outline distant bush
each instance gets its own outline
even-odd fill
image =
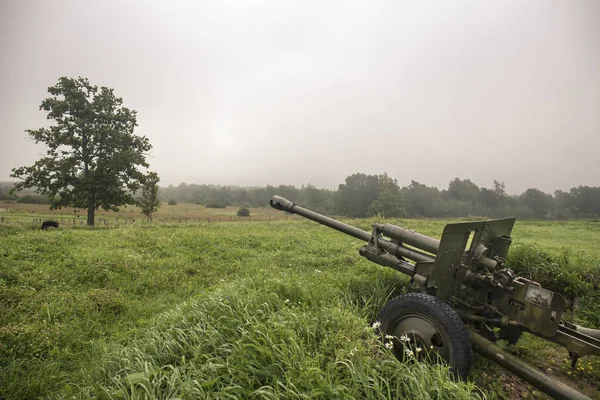
[[[219,202],[217,203],[212,203],[206,204],[205,208],[226,208],[226,204]]]
[[[240,208],[237,212],[237,216],[240,217],[249,217],[250,215],[250,210],[246,208]]]
[[[40,195],[26,195],[22,196],[17,199],[17,203],[36,204],[49,204],[52,202],[51,201],[48,197]]]
[[[7,193],[5,193],[0,190],[0,201],[9,200],[17,200],[17,196],[13,194]]]
[[[171,199],[168,201],[168,205],[177,205],[177,203],[175,199]]]

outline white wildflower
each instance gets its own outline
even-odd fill
[[[289,299],[285,299],[284,303],[286,303],[286,304],[290,302],[290,300]]]
[[[403,334],[402,336],[401,334],[400,341],[405,342],[411,341],[410,340],[410,339],[407,335]]]
[[[316,274],[317,273],[321,273],[321,270],[317,269],[315,269]]]
[[[390,340],[395,338],[393,337],[395,336],[387,335],[386,333],[385,338],[386,339]]]
[[[381,324],[379,321],[377,321],[373,323],[372,328],[374,330],[376,330],[380,328]]]
[[[412,357],[414,354],[412,350],[408,349],[406,349],[405,352],[408,357]]]
[[[418,347],[417,346],[415,350],[418,354],[419,353],[422,351],[422,348]]]
[[[386,348],[391,350],[394,346],[392,342],[389,341],[384,344],[384,345]]]

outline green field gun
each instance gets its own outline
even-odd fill
[[[296,214],[366,242],[359,250],[360,255],[377,264],[392,268],[411,277],[411,292],[388,301],[381,310],[375,323],[383,333],[393,337],[394,351],[400,359],[406,351],[424,358],[437,358],[446,363],[457,378],[467,379],[472,363],[472,349],[495,362],[552,397],[558,399],[588,399],[583,394],[556,380],[497,346],[494,342],[502,339],[511,344],[516,344],[522,333],[526,332],[564,346],[569,353],[574,368],[579,357],[592,355],[600,356],[600,330],[585,328],[562,320],[564,312],[574,307],[574,299],[543,288],[536,282],[516,275],[506,264],[515,218],[454,223],[445,226],[440,240],[392,224],[374,224],[371,233],[301,207],[280,196],[273,196],[269,203],[275,209]]]

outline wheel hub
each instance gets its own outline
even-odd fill
[[[446,338],[441,329],[430,319],[426,316],[418,314],[407,315],[397,322],[392,332],[393,332],[395,349],[404,352],[409,355],[413,355],[418,358],[421,359],[428,355],[436,354],[444,360],[448,361],[450,356]]]

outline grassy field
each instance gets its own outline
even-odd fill
[[[477,357],[471,380],[464,385],[450,381],[444,368],[395,359],[370,326],[386,299],[406,291],[407,277],[369,262],[357,255],[361,242],[303,219],[271,222],[113,225],[90,229],[78,226],[44,232],[19,223],[0,224],[0,385],[1,399],[48,398],[341,398],[513,398],[521,396],[544,397],[483,358]],[[515,243],[508,262],[551,288],[579,294],[582,308],[569,318],[600,329],[600,296],[594,287],[600,277],[600,223],[586,222],[519,222],[514,230]],[[511,350],[556,377],[600,399],[600,359],[582,359],[579,370],[568,369],[568,355],[564,349],[527,335]],[[433,236],[439,236],[445,222],[434,220],[392,221]],[[359,220],[351,223],[367,230],[373,221]]]
[[[226,222],[288,220],[298,218],[293,215],[287,214],[268,208],[249,208],[251,214],[249,218],[237,217],[238,207],[229,206],[225,208],[208,208],[199,204],[185,204],[169,205],[164,201],[154,217],[155,222],[162,223]],[[36,220],[38,225],[44,220],[54,220],[65,225],[86,225],[87,211],[70,208],[65,208],[54,210],[50,210],[48,205],[40,204],[25,204],[12,202],[10,203],[0,203],[0,218],[4,217],[5,222],[15,222],[31,224]],[[138,207],[132,206],[124,206],[117,212],[96,210],[96,225],[109,225],[145,222],[147,218],[143,215]]]

